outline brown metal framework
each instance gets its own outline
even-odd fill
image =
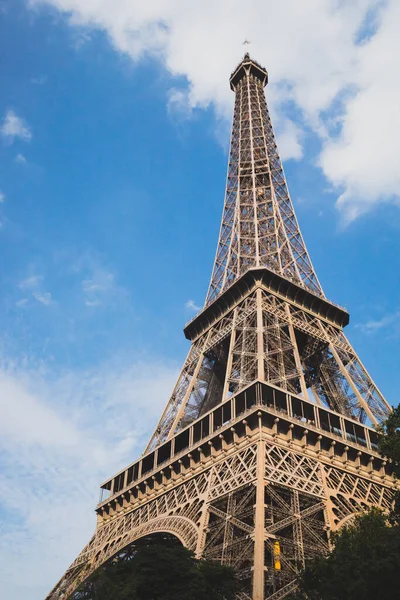
[[[330,532],[339,528],[363,508],[374,505],[389,510],[397,484],[389,465],[378,451],[378,435],[372,426],[384,419],[391,410],[342,331],[349,319],[347,312],[325,298],[304,245],[286,185],[263,90],[268,73],[246,54],[229,81],[236,95],[226,195],[219,242],[205,307],[184,329],[192,345],[170,399],[142,458],[103,484],[101,500],[97,508],[98,526],[92,539],[49,595],[47,600],[70,599],[80,584],[105,562],[130,550],[145,536],[160,532],[174,535],[199,556],[213,558],[236,568],[242,585],[238,597],[243,600],[278,600],[294,592],[298,570],[313,556],[329,551]]]
[[[249,268],[264,266],[323,297],[322,290],[310,260],[297,222],[279,155],[263,89],[268,80],[267,72],[247,55],[232,75],[230,81],[235,94],[235,103],[224,209],[216,258],[206,302],[207,305]]]

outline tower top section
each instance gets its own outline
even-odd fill
[[[250,269],[265,268],[320,297],[324,296],[302,238],[287,186],[263,89],[268,81],[268,72],[246,53],[230,77],[230,85],[235,94],[235,102],[225,199],[220,234],[213,272],[206,301],[207,306]]]
[[[246,75],[251,74],[262,82],[263,86],[266,86],[268,82],[268,72],[258,63],[255,60],[251,59],[249,53],[246,52],[243,59],[237,67],[233,72],[230,77],[230,86],[233,91],[236,91],[237,86],[239,83]]]

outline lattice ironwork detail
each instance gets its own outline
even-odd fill
[[[300,395],[337,412],[362,422],[377,424],[389,414],[390,408],[359,359],[356,353],[340,328],[322,320],[318,316],[298,307],[263,288],[260,283],[260,294],[253,290],[230,312],[214,324],[194,342],[167,407],[147,448],[152,449],[213,408],[257,379],[277,386],[292,393]]]
[[[390,511],[393,500],[393,490],[388,486],[384,486],[372,481],[340,470],[340,469],[330,467],[326,469],[326,483],[329,489],[329,497],[331,501],[332,518],[335,527],[339,527],[346,523],[356,515],[371,506],[376,506],[386,511]]]
[[[255,62],[246,57],[243,63],[243,76],[235,85],[235,102],[225,200],[218,246],[206,304],[210,303],[249,268],[264,266],[319,295],[324,296],[301,235],[287,186],[263,89],[266,81],[266,72],[263,78],[254,72]]]
[[[328,550],[327,530],[336,528],[362,509],[374,505],[389,510],[394,494],[391,488],[339,468],[324,464],[317,459],[281,446],[267,443],[261,446],[249,442],[245,447],[204,465],[204,470],[191,478],[187,470],[187,481],[177,482],[171,490],[162,486],[143,496],[137,508],[128,497],[111,520],[99,527],[92,539],[71,566],[48,598],[54,600],[69,597],[86,578],[100,566],[134,541],[151,533],[162,532],[171,533],[200,555],[232,565],[238,572],[241,583],[241,597],[252,597],[256,498],[256,485],[262,485],[264,492],[265,598],[282,597],[292,589],[299,568],[309,559]],[[278,573],[274,566],[275,541],[279,542],[281,567]],[[257,479],[257,465],[262,461],[264,475],[260,483]]]
[[[302,492],[322,497],[324,495],[323,490],[323,483],[321,479],[318,463],[313,459],[278,446],[272,445],[266,446],[266,465],[265,476],[271,481],[285,485]]]

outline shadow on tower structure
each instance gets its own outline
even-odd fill
[[[235,101],[224,208],[215,261],[204,308],[183,330],[192,345],[175,387],[143,456],[100,486],[103,495],[96,509],[98,519],[95,534],[47,598],[51,600],[72,598],[78,586],[99,567],[153,534],[173,535],[198,555],[235,567],[240,583],[240,600],[281,600],[295,591],[297,572],[308,560],[329,550],[331,533],[365,507],[376,506],[389,510],[396,485],[389,466],[378,451],[378,435],[373,426],[386,418],[391,410],[342,331],[349,321],[348,312],[325,297],[302,238],[289,193],[264,94],[268,72],[247,54],[229,78]]]

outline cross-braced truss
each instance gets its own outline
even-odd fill
[[[356,353],[340,328],[270,292],[261,286],[251,292],[226,315],[221,318],[194,341],[171,398],[147,449],[152,449],[213,408],[257,379],[274,385],[362,422],[377,424],[389,414],[390,408],[359,359]]]
[[[231,80],[235,91],[235,102],[225,200],[219,241],[206,304],[211,302],[249,268],[263,266],[292,280],[319,295],[323,294],[300,232],[286,182],[263,89],[267,80],[267,73],[246,55],[242,65],[242,75],[237,82],[234,73]]]
[[[169,479],[153,477],[151,486],[135,499],[127,492],[99,526],[95,534],[47,599],[56,600],[69,598],[92,573],[108,560],[114,559],[137,540],[158,532],[170,533],[197,554],[233,566],[238,574],[240,591],[238,598],[274,600],[288,596],[295,588],[297,574],[308,560],[329,550],[329,532],[336,529],[366,507],[374,505],[386,510],[390,508],[393,496],[393,480],[367,479],[365,471],[356,471],[347,459],[340,465],[332,466],[326,456],[309,448],[306,452],[299,446],[294,445],[283,436],[273,437],[258,416],[255,430],[245,430],[243,438],[234,437],[217,452],[206,455],[202,452],[198,462],[184,467],[181,460],[181,472]],[[261,547],[262,558],[257,567],[256,552]],[[256,596],[253,589],[261,586],[262,595]]]
[[[329,551],[331,533],[370,505],[389,511],[397,484],[385,459],[378,454],[378,434],[370,427],[385,419],[391,410],[342,331],[348,320],[348,313],[325,298],[301,236],[281,164],[263,90],[268,73],[247,55],[231,76],[231,86],[236,95],[225,201],[219,243],[205,307],[184,329],[192,344],[174,389],[143,457],[101,486],[106,495],[97,506],[98,524],[95,534],[50,594],[47,600],[71,600],[82,583],[107,561],[129,558],[141,540],[158,533],[174,536],[199,556],[215,559],[236,569],[240,583],[237,600],[281,600],[294,592],[298,573],[311,558]]]

